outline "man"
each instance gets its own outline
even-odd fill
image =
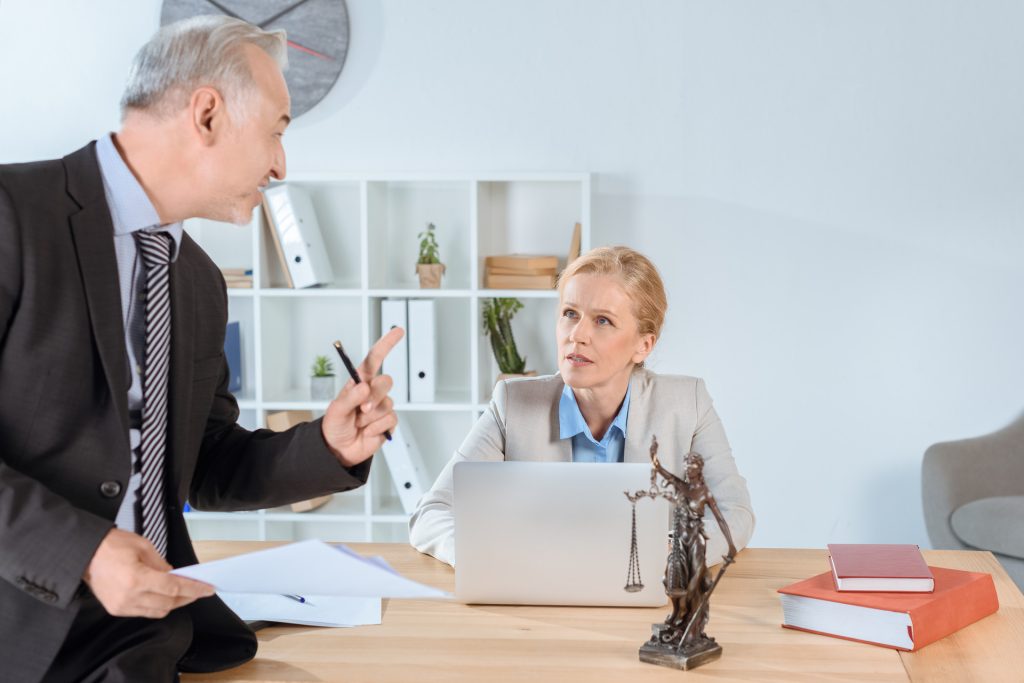
[[[181,221],[194,216],[244,224],[260,201],[260,188],[286,175],[282,136],[290,119],[288,90],[280,72],[285,60],[284,32],[267,33],[233,18],[203,17],[165,27],[137,54],[122,104],[122,129],[60,160],[0,167],[0,669],[4,681],[73,680],[175,681],[178,671],[210,671],[237,665],[255,656],[254,634],[213,595],[212,587],[169,574],[169,568],[196,562],[181,510],[186,499],[199,508],[227,510],[269,507],[365,484],[371,457],[397,422],[388,393],[392,380],[375,372],[403,332],[395,329],[376,343],[359,369],[365,382],[345,386],[320,419],[280,434],[239,428],[237,404],[229,392],[223,340],[227,315],[225,285],[217,267],[181,229]]]

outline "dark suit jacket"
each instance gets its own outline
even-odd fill
[[[37,680],[46,671],[70,628],[85,590],[81,577],[102,538],[112,526],[130,475],[127,398],[129,380],[112,225],[93,143],[61,160],[0,166],[0,661],[4,680]],[[272,506],[360,486],[368,475],[370,461],[346,471],[327,450],[318,421],[279,434],[263,430],[248,432],[237,425],[238,407],[227,388],[229,375],[222,349],[227,313],[226,287],[216,265],[186,234],[171,270],[172,334],[166,502],[169,526],[168,562],[178,567],[196,562],[182,513],[184,500],[201,509],[242,510]],[[214,670],[242,663],[255,655],[256,641],[251,631],[214,596],[188,606],[196,634],[182,670]]]

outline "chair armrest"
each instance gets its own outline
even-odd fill
[[[932,445],[925,453],[922,465],[922,500],[928,534],[934,547],[959,549],[967,547],[957,536],[950,523],[953,512],[964,504],[983,498],[1024,494],[1024,415],[1006,428],[986,436]]]
[[[951,525],[958,538],[969,546],[1024,560],[1024,525],[1020,524],[1024,516],[1024,495],[984,498],[967,503],[954,511],[951,517]]]

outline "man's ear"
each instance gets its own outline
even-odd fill
[[[225,103],[220,93],[215,88],[208,86],[203,86],[193,92],[189,103],[192,128],[202,144],[206,146],[211,146],[222,133],[227,121]]]

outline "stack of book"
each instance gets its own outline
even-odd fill
[[[251,269],[237,268],[220,268],[228,288],[242,288],[251,289],[253,286],[253,272]]]
[[[511,254],[485,257],[485,287],[493,289],[551,289],[555,287],[558,271],[558,256],[540,255]]]
[[[864,642],[907,651],[915,651],[997,611],[998,603],[993,578],[988,574],[927,566],[916,545],[831,544],[829,548],[832,570],[779,589],[784,615],[784,627]]]

